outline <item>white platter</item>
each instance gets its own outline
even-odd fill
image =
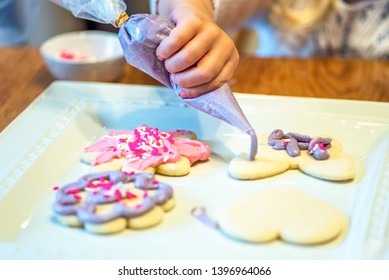
[[[68,82],[54,82],[21,114],[0,135],[0,259],[355,259],[389,259],[389,103],[384,103],[237,94],[237,98],[247,117],[258,133],[268,132],[276,128],[312,135],[325,134],[334,136],[341,140],[345,152],[354,158],[357,164],[357,178],[351,182],[335,183],[316,179],[294,170],[266,179],[254,181],[240,181],[230,178],[227,174],[228,161],[235,155],[248,150],[249,138],[236,128],[186,106],[167,88],[96,83]],[[54,195],[52,188],[75,180],[90,169],[78,159],[83,147],[110,129],[131,129],[141,124],[145,124],[165,130],[190,129],[211,146],[212,154],[208,162],[194,166],[189,176],[178,178],[159,177],[158,179],[174,185],[177,205],[174,210],[166,214],[163,222],[154,228],[140,231],[127,230],[119,234],[107,236],[92,235],[82,230],[62,227],[52,219],[51,205]],[[298,246],[277,241],[265,244],[248,244],[228,238],[218,231],[207,227],[191,216],[190,212],[193,207],[204,206],[211,217],[215,219],[220,208],[228,202],[253,192],[277,186],[288,186],[296,188],[327,201],[345,212],[350,218],[349,228],[344,237],[324,245],[312,246]]]

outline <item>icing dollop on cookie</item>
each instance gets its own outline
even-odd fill
[[[271,132],[268,138],[268,143],[273,149],[278,150],[286,150],[288,154],[292,157],[301,156],[301,150],[308,150],[308,154],[312,155],[315,159],[320,160],[324,160],[329,159],[330,155],[327,149],[331,147],[331,138],[324,138],[320,137],[312,138],[310,136],[292,132],[286,134],[280,129],[276,129]]]

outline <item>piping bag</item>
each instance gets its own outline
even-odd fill
[[[166,69],[163,63],[156,56],[156,50],[162,40],[169,36],[170,31],[175,27],[174,23],[163,17],[158,15],[142,14],[136,14],[129,16],[125,13],[126,4],[121,0],[50,0],[72,12],[74,16],[90,20],[113,25],[119,29],[118,37],[120,41],[125,57],[128,63],[151,76],[166,86],[174,90],[178,96],[180,86],[171,81],[170,74]],[[257,153],[257,137],[255,132],[242,111],[227,82],[224,85],[213,91],[204,94],[195,98],[183,98],[182,101],[192,107],[228,123],[244,132],[248,134],[251,140],[249,157],[252,161]]]

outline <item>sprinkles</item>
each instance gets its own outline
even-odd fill
[[[116,202],[120,202],[121,201],[122,197],[121,191],[118,189],[116,189],[115,192]]]
[[[129,191],[126,192],[126,196],[128,199],[132,199],[137,198],[137,196]]]
[[[79,189],[70,189],[65,192],[68,194],[76,194],[82,191]]]
[[[169,159],[171,154],[176,154],[171,151],[171,145],[174,144],[174,138],[169,132],[162,132],[157,128],[153,128],[143,125],[129,132],[123,131],[117,134],[113,133],[106,135],[98,142],[103,148],[103,153],[114,153],[113,157],[125,157],[129,163],[136,161],[146,160],[152,157],[163,157],[162,161],[167,162]]]
[[[60,59],[71,61],[87,61],[88,59],[89,58],[85,55],[77,55],[76,53],[65,50],[61,50],[63,51],[60,51],[59,56]]]

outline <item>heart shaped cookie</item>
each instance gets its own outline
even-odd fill
[[[291,243],[304,244],[308,245],[325,243],[338,237],[347,227],[347,218],[341,211],[324,201],[294,189],[286,187],[279,187],[264,191],[255,193],[240,199],[224,208],[218,221],[219,228],[225,233],[230,236],[244,241],[257,243],[260,242],[267,242],[279,239]]]
[[[268,134],[259,135],[259,143],[257,157],[252,161],[248,160],[248,155],[245,154],[239,155],[232,160],[229,165],[229,174],[233,177],[238,179],[247,180],[259,179],[276,175],[284,172],[290,169],[297,169],[309,175],[322,179],[334,181],[343,181],[355,178],[355,164],[353,160],[342,152],[342,145],[340,141],[334,138],[322,137],[311,138],[307,136],[294,134],[296,138],[304,137],[307,142],[298,142],[294,140],[295,138],[281,138],[278,140],[272,140]],[[294,148],[288,148],[294,145]]]

